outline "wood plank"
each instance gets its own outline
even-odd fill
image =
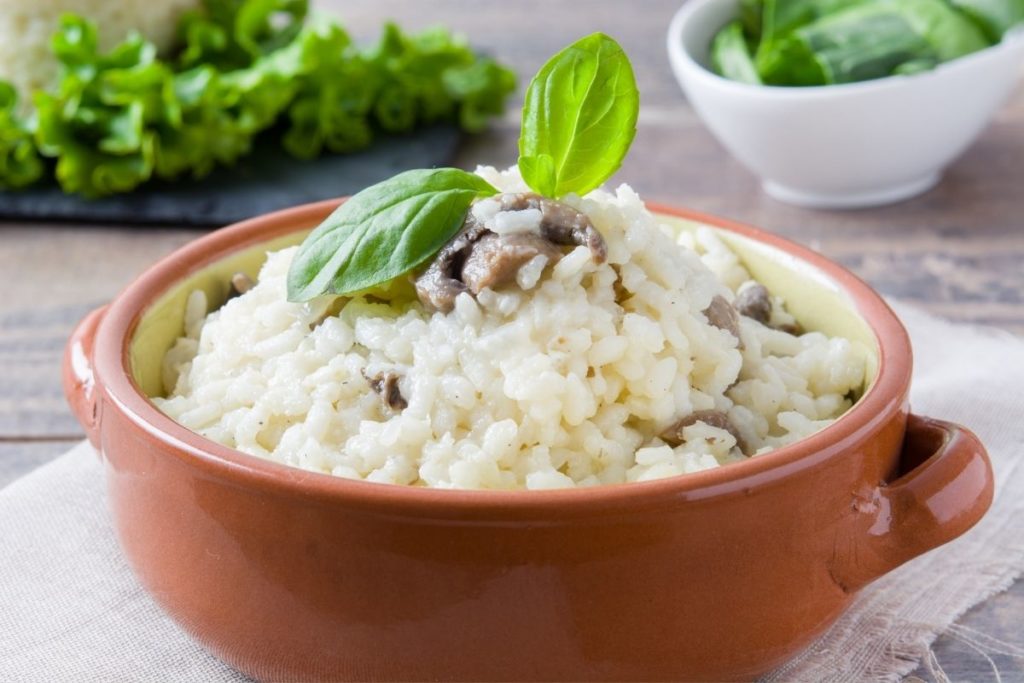
[[[377,0],[373,2],[348,2],[344,0],[315,0],[313,4],[318,10],[336,14],[357,40],[366,42],[376,40],[384,18],[394,18],[404,29],[413,30],[442,25],[464,35],[478,50],[494,56],[512,67],[520,76],[520,89],[516,97],[515,109],[528,80],[550,56],[575,40],[595,31],[603,31],[615,37],[631,57],[644,104],[651,105],[678,103],[682,99],[667,60],[665,37],[669,21],[681,3],[677,0],[645,0],[641,3],[610,2],[606,0],[517,0],[514,4],[485,0]]]
[[[940,635],[932,645],[935,658],[947,678],[942,679],[922,664],[906,682],[916,683],[915,679],[929,683],[997,681],[1001,680],[1007,683],[1024,681],[1024,656],[1011,654],[1024,652],[1024,632],[1020,629],[1024,618],[1024,581],[1017,580],[1010,589],[969,610],[948,632]],[[989,638],[994,638],[1004,643],[994,642]]]
[[[200,234],[194,231],[115,229],[80,226],[70,228],[35,224],[0,226],[0,273],[6,273],[3,295],[0,299],[0,371],[6,379],[0,385],[0,437],[79,437],[83,433],[65,406],[60,374],[62,349],[74,325],[92,309],[109,301],[140,272],[162,256]]]

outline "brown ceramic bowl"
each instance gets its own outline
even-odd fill
[[[254,271],[266,248],[294,242],[338,205],[329,201],[264,216],[209,234],[156,263],[109,305],[83,320],[67,346],[65,376],[68,399],[104,461],[109,498],[121,545],[139,581],[163,608],[204,647],[247,674],[263,680],[747,680],[783,662],[820,635],[848,606],[857,590],[900,564],[963,533],[981,518],[991,501],[993,482],[987,455],[975,436],[960,426],[907,414],[911,351],[906,333],[890,309],[866,284],[816,253],[755,229],[685,211],[652,207],[684,230],[688,220],[713,225],[738,252],[756,277],[782,295],[805,327],[862,339],[877,353],[865,394],[851,410],[829,427],[795,444],[737,464],[669,479],[580,490],[499,492],[433,490],[352,481],[281,466],[213,443],[173,422],[146,398],[160,391],[158,360],[181,329],[185,295],[198,287],[223,298],[228,275],[240,268]]]

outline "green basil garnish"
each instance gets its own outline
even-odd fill
[[[999,42],[1003,35],[1024,21],[1024,0],[740,0],[738,20],[727,24],[712,41],[711,67],[725,78],[746,83],[785,86],[820,86],[864,81],[895,75],[916,74]],[[753,53],[753,70],[747,60]]]
[[[411,170],[361,191],[341,206],[308,236],[301,246],[288,272],[288,299],[299,303],[324,294],[347,295],[383,284],[422,265],[459,231],[474,200],[497,194],[497,190],[477,175],[456,169]],[[519,166],[526,183],[539,194],[554,198],[572,192],[583,194],[600,185],[618,169],[634,137],[640,101],[631,66],[620,46],[605,34],[596,33],[580,40],[554,56],[534,78],[527,93],[523,111]]]
[[[307,237],[293,261],[288,274],[288,297],[290,301],[306,301],[322,294],[349,294],[384,283],[417,267],[437,252],[460,228],[473,200],[496,194],[497,190],[477,175],[454,168],[409,170],[359,192],[343,204]]]
[[[595,33],[580,40],[561,51],[545,64],[531,82],[526,94],[519,145],[519,167],[525,181],[535,191],[548,197],[559,197],[571,192],[583,194],[599,186],[619,168],[635,135],[639,104],[639,96],[630,62],[620,46],[605,34]]]

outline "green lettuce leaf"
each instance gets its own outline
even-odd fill
[[[205,0],[201,9],[187,12],[183,17],[179,26],[179,34],[185,46],[179,58],[182,66],[188,68],[200,65],[210,65],[222,70],[232,70],[247,67],[260,57],[290,44],[301,31],[308,12],[308,0]]]
[[[4,81],[0,81],[0,189],[13,189],[25,187],[34,183],[42,176],[44,169],[43,164],[36,150],[28,121],[20,117],[17,112],[18,98],[14,87]]]
[[[499,116],[504,112],[506,99],[514,91],[516,82],[515,75],[512,71],[490,58],[480,58],[471,64],[447,69],[442,75],[443,85],[449,96],[458,103],[458,123],[465,131],[478,132],[484,129],[491,118]]]
[[[449,120],[471,131],[480,130],[491,116],[500,114],[516,82],[512,73],[492,60],[476,56],[463,40],[440,28],[407,35],[392,23],[385,26],[380,42],[361,51],[338,23],[321,17],[306,21],[307,0],[205,0],[202,10],[188,14],[179,25],[184,48],[173,62],[159,58],[154,45],[134,34],[106,53],[98,50],[95,26],[79,16],[64,15],[51,45],[62,67],[59,88],[35,94],[34,128],[14,116],[13,94],[0,94],[0,182],[6,187],[24,186],[46,171],[39,155],[53,159],[56,178],[66,192],[95,197],[131,190],[153,178],[203,177],[217,167],[230,165],[250,152],[258,134],[263,144],[278,142],[295,157],[312,158],[325,152],[346,153],[369,146],[378,132],[406,133],[423,124]]]
[[[95,26],[79,17],[68,15],[61,18],[61,28],[53,42],[55,52],[62,62],[65,71],[57,93],[37,93],[35,101],[37,113],[36,143],[42,155],[56,158],[56,177],[65,191],[92,197],[131,190],[152,177],[155,161],[155,125],[178,120],[181,114],[173,89],[173,75],[167,65],[157,60],[154,46],[135,34],[106,54],[97,53]]]
[[[288,111],[289,127],[282,141],[291,154],[305,158],[316,156],[325,149],[336,153],[358,150],[371,144],[375,130],[391,133],[407,133],[419,125],[452,120],[471,133],[481,130],[488,119],[503,112],[506,100],[516,86],[513,73],[490,59],[476,56],[464,41],[443,29],[431,29],[408,36],[392,23],[386,24],[378,42],[371,49],[359,51],[336,24],[313,21],[295,41],[293,59],[302,65],[293,75],[297,91]],[[266,59],[279,62],[279,53]]]

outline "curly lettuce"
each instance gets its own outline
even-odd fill
[[[379,133],[402,134],[429,123],[449,121],[471,132],[479,131],[492,116],[500,115],[516,82],[513,73],[490,58],[476,56],[465,41],[440,28],[408,35],[389,22],[378,43],[361,50],[336,21],[319,17],[307,21],[307,0],[206,0],[202,11],[187,13],[178,26],[183,48],[171,59],[160,58],[153,44],[134,34],[108,52],[98,50],[95,25],[79,16],[64,15],[51,45],[63,71],[56,91],[35,93],[35,116],[25,119],[16,117],[14,89],[0,82],[0,188],[23,188],[42,178],[50,165],[62,190],[91,198],[129,191],[152,179],[202,178],[219,166],[230,166],[250,152],[258,135],[261,145],[276,142],[294,157],[309,159],[324,153],[347,153],[368,147]]]
[[[288,110],[289,126],[282,142],[293,155],[308,159],[327,150],[338,153],[358,150],[371,144],[375,130],[391,133],[406,133],[421,125],[452,120],[469,132],[479,132],[490,117],[503,113],[505,100],[515,87],[515,74],[490,59],[476,56],[465,43],[441,29],[431,29],[415,35],[404,34],[396,24],[387,23],[377,44],[364,52],[353,47],[341,52],[335,47],[347,42],[347,36],[333,23],[310,26],[296,41],[303,67],[296,75],[297,92]],[[277,54],[265,60],[276,61]]]
[[[80,18],[65,15],[52,45],[65,70],[59,88],[55,93],[37,92],[35,100],[37,118],[36,141],[41,154],[56,159],[55,174],[64,191],[93,196],[129,191],[152,176],[155,158],[155,126],[180,117],[180,109],[173,93],[173,74],[165,64],[157,60],[155,47],[137,35],[131,36],[109,53],[98,53],[95,26]]]
[[[17,110],[18,100],[17,93],[11,85],[0,81],[0,189],[14,189],[29,186],[43,176],[43,164],[36,150],[28,122],[18,115]]]
[[[308,12],[308,0],[205,0],[203,8],[185,13],[179,25],[179,36],[185,46],[179,57],[180,64],[186,68],[202,65],[213,66],[221,70],[232,70],[247,67],[262,56],[291,44],[301,31]]]

